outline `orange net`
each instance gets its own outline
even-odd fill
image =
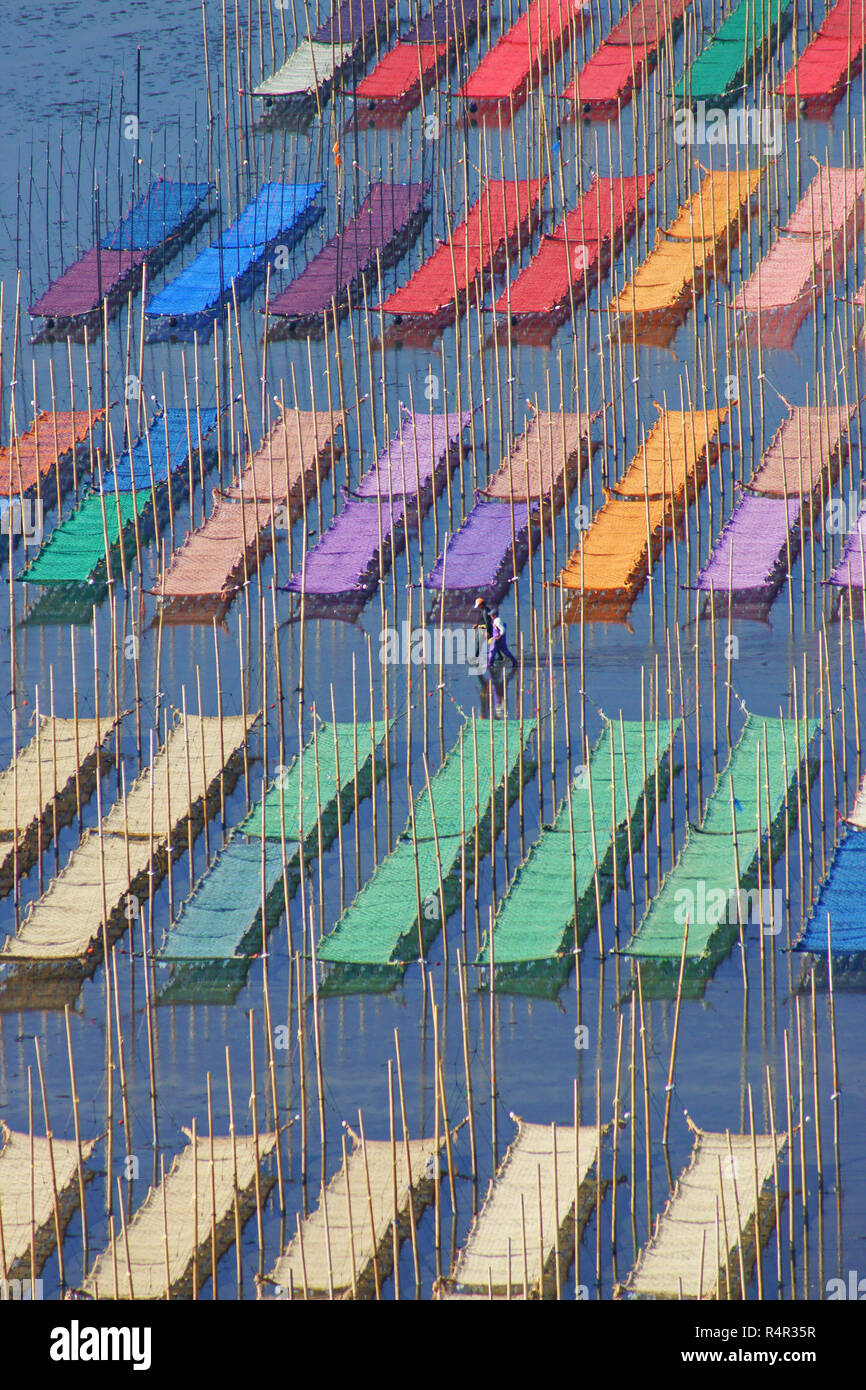
[[[682,501],[690,485],[693,498],[695,484],[708,459],[720,426],[728,414],[728,408],[698,412],[664,411],[654,425],[623,476],[611,491],[618,496],[627,498],[658,497],[672,497],[677,504]]]
[[[671,523],[673,508],[670,500],[655,499],[630,501],[608,499],[596,515],[581,542],[559,577],[564,588],[582,591],[586,597],[635,596],[646,577],[649,563],[657,558],[665,535]]]
[[[691,412],[663,411],[623,476],[610,493],[558,578],[564,588],[581,591],[586,598],[634,598],[661,550],[666,535],[683,508],[693,502],[706,476],[706,465],[717,453],[716,439],[728,409]]]
[[[675,309],[692,296],[697,297],[706,281],[712,277],[716,262],[724,258],[738,239],[740,225],[752,196],[758,187],[762,171],[758,170],[708,173],[694,197],[682,207],[671,225],[657,234],[656,246],[611,305],[617,313],[628,315],[662,314]]]
[[[103,410],[60,412],[42,411],[28,430],[0,450],[0,496],[14,496],[26,492],[36,484],[38,478],[44,478],[64,456],[84,441],[94,426],[103,417]]]

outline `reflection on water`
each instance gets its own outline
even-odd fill
[[[111,403],[115,448],[128,410],[133,434],[157,404],[227,406],[217,457],[140,547],[99,583],[58,591],[13,583],[0,612],[6,714],[0,724],[0,762],[27,738],[35,704],[72,714],[74,659],[80,712],[125,711],[119,748],[127,786],[149,760],[151,735],[172,709],[264,713],[238,786],[118,940],[109,969],[5,972],[0,985],[0,1107],[11,1128],[44,1130],[35,1045],[38,1039],[53,1134],[72,1138],[76,1095],[83,1135],[102,1134],[86,1199],[90,1258],[108,1243],[107,1199],[132,1211],[184,1141],[181,1125],[207,1124],[209,1078],[215,1131],[228,1133],[227,1049],[237,1128],[250,1129],[251,1055],[260,1128],[281,1126],[282,1177],[264,1206],[264,1267],[271,1266],[340,1160],[343,1120],[378,1139],[390,1136],[389,1068],[398,1034],[409,1132],[433,1130],[437,1048],[449,1121],[464,1117],[470,1064],[477,1172],[466,1125],[455,1140],[456,1217],[444,1182],[440,1255],[429,1212],[418,1232],[424,1298],[467,1233],[473,1209],[513,1134],[509,1111],[534,1121],[572,1121],[575,1082],[583,1121],[625,1110],[630,1116],[618,1153],[624,1188],[612,1246],[607,1199],[597,1272],[590,1236],[579,1277],[609,1299],[692,1148],[682,1111],[708,1130],[748,1130],[750,1094],[759,1128],[770,1126],[765,1070],[770,1069],[776,1123],[786,1124],[786,1044],[793,1123],[804,1122],[807,1205],[825,1218],[806,1229],[795,1197],[794,1265],[782,1260],[783,1289],[818,1295],[828,1277],[851,1266],[866,1199],[852,1179],[863,1143],[855,1103],[866,1087],[858,1039],[862,997],[840,982],[835,1002],[839,1076],[850,1099],[839,1134],[845,1203],[833,1189],[831,1054],[825,974],[815,976],[824,1196],[818,1197],[810,993],[787,946],[797,936],[859,778],[863,615],[839,623],[840,600],[823,586],[845,539],[814,522],[769,613],[731,616],[689,588],[790,403],[861,394],[851,297],[864,276],[859,246],[788,352],[737,339],[726,307],[823,159],[850,164],[861,78],[829,119],[788,123],[784,150],[765,173],[758,211],[694,312],[659,345],[618,332],[606,309],[690,193],[689,166],[722,156],[674,145],[660,114],[655,75],[615,123],[559,121],[552,99],[572,73],[566,57],[510,122],[459,122],[457,104],[439,97],[440,137],[426,139],[421,104],[400,123],[351,119],[351,98],[338,94],[305,129],[261,129],[221,104],[219,6],[207,5],[213,106],[209,125],[199,11],[154,0],[142,33],[138,5],[77,6],[59,52],[54,17],[16,11],[0,77],[3,112],[4,441],[45,407]],[[29,344],[23,312],[11,383],[17,266],[22,309],[93,240],[96,182],[103,225],[122,215],[132,190],[166,167],[183,177],[216,178],[225,226],[265,178],[328,179],[325,217],[289,255],[295,272],[352,213],[373,177],[431,181],[432,214],[403,258],[343,321],[315,335],[263,343],[264,285],[204,343],[143,343],[140,296],[91,344]],[[710,974],[688,967],[680,1016],[669,1154],[660,1145],[677,976],[644,966],[641,1004],[623,947],[694,823],[743,724],[741,703],[758,714],[819,717],[823,752],[785,849],[774,848],[774,881],[786,889],[786,932],[766,939],[752,926]],[[508,336],[481,305],[419,343],[387,324],[377,305],[420,264],[478,194],[480,177],[550,175],[551,227],[591,174],[633,170],[661,166],[644,224],[613,262],[608,280],[543,344]],[[154,959],[174,914],[228,831],[311,734],[315,709],[324,720],[394,718],[387,775],[308,874],[254,959],[174,968]],[[472,963],[509,880],[600,733],[601,716],[683,718],[668,791],[660,794],[650,830],[578,954],[495,981]],[[412,802],[455,742],[462,722],[522,714],[539,721],[535,765],[496,842],[467,867],[459,909],[430,943],[424,967],[321,970],[314,986],[311,952],[404,829]],[[536,409],[596,410],[594,458],[551,527],[531,536],[529,557],[502,603],[521,674],[480,680],[469,666],[380,662],[381,632],[438,612],[422,581],[532,413]],[[157,622],[160,569],[277,417],[277,403],[344,412],[346,453],[298,521],[226,610],[176,625]],[[735,402],[720,458],[629,610],[581,619],[550,585],[578,542],[583,507],[593,516],[662,409]],[[399,423],[400,408],[474,411],[474,433],[451,480],[367,601],[318,610],[281,588]],[[116,769],[43,859],[43,887],[123,788]],[[240,43],[246,90],[273,67],[270,34]],[[41,891],[37,866],[0,905],[7,933]],[[84,1278],[81,1217],[73,1216],[65,1242],[67,1283]],[[260,1264],[255,1221],[243,1231],[244,1297]],[[837,488],[859,492],[857,419]],[[651,1189],[644,1175],[643,1044],[649,1073]],[[125,146],[119,115],[141,110],[139,153]],[[237,1292],[234,1254],[220,1262],[219,1296]],[[401,1259],[401,1294],[415,1292],[409,1242]],[[187,264],[212,234],[204,228],[167,271]],[[56,1254],[43,1272],[47,1295],[60,1288]],[[141,42],[141,107],[133,75]]]

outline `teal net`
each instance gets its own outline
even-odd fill
[[[450,751],[441,767],[415,800],[413,816],[394,846],[318,948],[319,959],[350,965],[384,966],[417,958],[437,933],[447,915],[459,902],[458,866],[465,857],[467,870],[474,870],[474,842],[477,835],[481,855],[490,849],[491,825],[515,790],[514,777],[535,726],[534,721],[503,720],[463,725],[457,745]]]
[[[499,904],[493,928],[493,962],[495,967],[554,958],[574,948],[574,923],[580,920],[581,908],[587,906],[594,922],[596,872],[610,875],[615,834],[634,820],[632,829],[642,833],[643,820],[637,816],[647,785],[669,753],[680,722],[613,722],[607,724],[592,754],[588,768],[579,771],[553,823],[532,846]],[[490,964],[490,943],[486,938],[476,964]],[[607,883],[602,893],[605,897],[611,886]]]

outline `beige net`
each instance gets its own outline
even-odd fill
[[[78,1204],[78,1149],[75,1142],[48,1138],[12,1131],[0,1120],[0,1217],[2,1221],[2,1243],[0,1264],[5,1263],[4,1277],[19,1277],[30,1274],[32,1240],[35,1256],[35,1267],[37,1274],[56,1242],[55,1219],[55,1182],[61,1221],[70,1207]],[[81,1143],[82,1162],[88,1158],[97,1141],[92,1140]],[[52,1182],[52,1157],[55,1178]]]
[[[253,498],[287,502],[316,482],[317,476],[327,477],[334,456],[339,453],[339,447],[333,442],[335,434],[341,427],[341,417],[325,412],[316,412],[287,409],[262,442],[242,473],[237,484],[227,489],[225,495],[230,498]]]
[[[77,774],[109,736],[115,726],[115,719],[78,719],[41,716],[38,728],[28,743],[19,750],[14,761],[0,772],[0,840],[14,840],[16,828],[20,837],[51,808],[54,802],[68,789],[74,787]]]
[[[122,800],[116,803],[104,819],[102,829],[104,834],[125,835],[150,839],[152,832],[158,839],[167,838],[189,814],[201,811],[203,795],[212,791],[224,766],[243,746],[248,731],[257,716],[203,717],[188,715],[177,722],[150,767],[146,768],[128,791],[125,806]]]
[[[774,1205],[760,1199],[765,1186],[773,1177],[776,1160],[785,1146],[787,1135],[704,1133],[697,1136],[689,1165],[680,1176],[650,1239],[618,1293],[644,1298],[714,1298],[740,1286],[740,1257],[746,1275],[755,1261],[755,1223],[758,1218],[762,1235],[768,1233]]]
[[[597,1188],[592,1174],[598,1157],[598,1130],[592,1127],[528,1124],[518,1119],[518,1133],[493,1179],[484,1202],[474,1220],[465,1245],[448,1280],[446,1297],[474,1296],[514,1297],[549,1295],[555,1286],[555,1260],[566,1268],[573,1243],[575,1216],[579,1229]]]
[[[6,942],[2,955],[25,959],[52,960],[74,959],[88,955],[102,939],[104,931],[137,916],[136,894],[147,891],[149,874],[156,885],[162,876],[168,842],[177,847],[186,824],[195,825],[217,807],[215,793],[223,768],[239,753],[257,714],[223,718],[190,716],[177,722],[153,762],[135,781],[124,799],[114,804],[97,830],[87,831],[60,874],[30,907],[15,935]]]
[[[848,819],[850,823],[860,828],[866,829],[866,775],[864,775],[858,788],[852,808]]]
[[[395,1172],[396,1168],[396,1217],[399,1229],[404,1230],[413,1191],[417,1210],[430,1193],[438,1147],[434,1138],[409,1140],[409,1163],[404,1141],[397,1141],[393,1154],[390,1141],[357,1142],[347,1160],[322,1191],[319,1207],[301,1223],[300,1230],[274,1267],[270,1279],[285,1292],[292,1291],[294,1297],[328,1298],[333,1290],[334,1297],[364,1296],[373,1290],[373,1260],[378,1256],[380,1279],[390,1270],[392,1261],[392,1223],[395,1218]]]
[[[830,472],[856,408],[856,403],[846,407],[795,407],[777,432],[752,479],[752,489],[766,496],[793,498],[810,494]]]
[[[276,1137],[273,1133],[256,1136],[216,1137],[198,1136],[194,1145],[190,1130],[183,1129],[190,1141],[174,1160],[168,1173],[157,1187],[153,1188],[124,1231],[120,1224],[109,1247],[99,1256],[82,1289],[96,1298],[153,1299],[191,1295],[194,1282],[199,1288],[211,1274],[214,1234],[218,1258],[234,1241],[236,1212],[242,1222],[255,1210],[257,1171],[262,1160],[275,1148]],[[263,1196],[273,1180],[262,1178],[260,1189]]]
[[[516,440],[508,458],[492,477],[485,490],[487,496],[504,500],[532,500],[549,497],[562,486],[563,476],[570,461],[582,451],[588,458],[590,416],[576,414],[555,414],[541,410],[535,416],[524,433]]]

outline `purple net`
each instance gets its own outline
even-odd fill
[[[709,560],[697,576],[697,588],[718,593],[748,593],[762,590],[771,591],[787,564],[788,534],[796,526],[800,512],[800,501],[779,499],[747,494],[740,500],[715,545]]]
[[[404,512],[403,500],[380,503],[350,499],[319,540],[306,554],[305,564],[295,572],[286,587],[292,591],[325,596],[367,591],[372,587],[385,565],[386,554],[401,547],[404,539],[402,523]]]
[[[489,590],[496,585],[507,565],[516,559],[516,553],[525,543],[530,520],[530,507],[524,503],[515,504],[513,508],[507,503],[492,501],[480,501],[472,508],[460,528],[446,544],[445,555],[438,559],[425,580],[426,588],[449,592],[468,589]]]
[[[374,465],[362,478],[356,490],[359,496],[370,498],[419,494],[432,483],[434,475],[444,462],[465,427],[471,423],[471,412],[461,414],[421,413],[407,416],[398,435],[391,440]]]
[[[391,5],[391,0],[343,0],[342,5],[334,8],[331,14],[312,34],[312,41],[318,43],[348,44],[353,43],[372,33],[374,29],[384,18]]]
[[[145,252],[137,250],[111,250],[92,248],[58,277],[38,300],[29,309],[32,316],[73,317],[91,312],[110,291],[141,265],[145,258]]]
[[[829,582],[835,586],[860,590],[864,589],[864,557],[866,557],[866,509],[859,512],[853,528],[847,537],[841,559],[832,572]]]
[[[269,313],[279,316],[297,317],[321,314],[330,307],[331,301],[356,282],[366,269],[375,265],[377,252],[385,252],[393,241],[402,233],[422,202],[425,188],[423,184],[379,184],[374,184],[357,213],[339,233],[335,234],[292,282],[269,304]]]
[[[474,26],[476,13],[473,5],[463,6],[459,0],[437,0],[428,14],[404,37],[403,42],[410,43],[437,43],[450,42],[456,34],[461,34]]]
[[[421,512],[429,505],[442,465],[472,417],[471,412],[461,414],[407,414],[399,433],[392,439],[360,481],[355,493],[307,555],[305,572],[300,567],[286,586],[292,591],[329,596],[368,592],[389,566],[392,558],[405,545],[404,496]]]

